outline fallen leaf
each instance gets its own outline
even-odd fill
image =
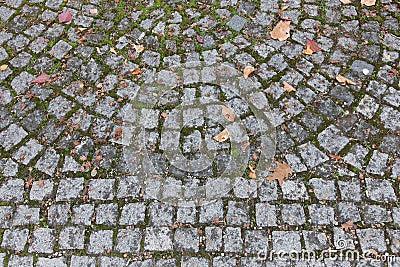
[[[133,75],[136,75],[140,73],[141,71],[141,69],[139,68],[134,68],[130,70],[129,69],[129,73]]]
[[[251,165],[247,166],[249,167],[249,177],[253,179],[257,178],[256,177],[256,175],[254,167]]]
[[[285,40],[290,36],[290,20],[281,20],[274,28],[270,33],[271,37],[271,38],[276,39],[280,41],[284,41]]]
[[[254,67],[250,65],[248,66],[246,66],[243,71],[244,75],[244,78],[247,79],[250,74],[254,71]]]
[[[7,69],[8,67],[8,65],[4,64],[0,66],[0,71],[3,71]]]
[[[349,221],[346,222],[341,225],[344,231],[348,232],[349,231],[354,228],[354,224],[353,222],[349,220]]]
[[[163,112],[159,115],[161,115],[161,117],[165,118],[169,115],[167,113]]]
[[[306,38],[306,45],[304,51],[303,49],[303,54],[311,55],[316,52],[321,51],[321,49],[318,45],[318,43],[308,38]]]
[[[283,86],[283,88],[286,92],[290,92],[295,91],[297,90],[292,86],[286,82],[284,81],[282,82]]]
[[[370,6],[372,6],[376,4],[376,0],[361,0],[361,5]]]
[[[341,83],[345,83],[353,85],[357,85],[357,83],[339,74],[336,76],[336,80]]]
[[[282,6],[281,11],[283,11],[289,8],[289,6],[285,5],[286,6]]]
[[[267,180],[269,181],[278,180],[279,184],[282,185],[282,184],[285,178],[286,180],[291,173],[292,175],[292,172],[290,168],[290,165],[284,162],[283,163],[277,162],[276,161],[277,167],[275,168],[270,168],[269,170],[274,172],[267,176]]]
[[[224,130],[212,138],[215,140],[219,142],[223,142],[227,140],[229,137],[229,131],[226,129],[224,129]]]
[[[96,9],[89,9],[89,13],[92,14],[98,14],[98,10]]]
[[[199,43],[203,43],[203,38],[202,40],[201,36],[197,35],[196,38],[196,39]]]
[[[46,82],[50,79],[50,75],[48,75],[44,72],[43,71],[40,75],[30,82],[33,83],[42,84]]]
[[[233,122],[235,119],[235,115],[233,110],[223,105],[221,106],[222,108],[222,114],[228,121]]]
[[[117,53],[114,47],[110,47],[110,52],[115,53],[113,54],[117,55]]]
[[[340,0],[341,3],[345,4],[349,4],[352,2],[349,0]]]
[[[142,45],[138,45],[134,44],[133,46],[136,52],[139,53],[143,51],[144,51],[144,46]]]
[[[61,23],[65,23],[69,22],[72,18],[72,15],[68,9],[66,9],[66,10],[58,15],[59,22]]]
[[[336,160],[341,159],[342,159],[342,157],[338,155],[333,154],[329,154],[329,158],[330,157],[334,159],[338,159]]]

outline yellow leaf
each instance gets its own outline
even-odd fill
[[[353,85],[357,85],[357,83],[339,74],[336,76],[336,80],[341,83],[345,83]]]
[[[361,5],[370,6],[372,6],[376,4],[376,0],[361,0]]]
[[[163,112],[159,115],[161,115],[161,117],[165,118],[169,115],[167,113]]]
[[[254,71],[254,67],[250,65],[248,66],[246,66],[243,71],[244,75],[244,78],[247,79],[250,74]]]
[[[283,20],[279,22],[278,23],[270,33],[271,37],[271,38],[276,39],[280,41],[283,41],[287,39],[290,35],[290,21],[288,20]]]
[[[133,45],[136,52],[139,53],[143,51],[144,51],[144,46],[142,45],[135,45],[137,44]]]
[[[289,8],[289,6],[285,5],[286,6],[282,6],[281,10],[283,11]]]
[[[222,142],[226,141],[229,137],[229,131],[226,129],[224,129],[224,130],[212,138],[216,141],[221,142]]]
[[[284,162],[283,163],[277,162],[276,161],[277,167],[275,168],[270,168],[270,171],[274,171],[266,177],[268,181],[278,180],[279,184],[282,185],[282,184],[285,178],[286,180],[291,173],[292,175],[292,172],[290,168],[290,165]]]
[[[8,65],[4,64],[0,66],[0,70],[3,71],[7,69],[8,67]]]
[[[312,55],[313,53],[313,52],[309,45],[308,46],[307,44],[305,49],[303,49],[302,53],[308,55]]]
[[[228,121],[233,122],[235,119],[235,115],[233,110],[223,105],[221,106],[222,108],[222,114]]]
[[[286,82],[285,81],[281,82],[283,83],[283,88],[286,92],[290,92],[295,91],[297,90],[292,86]]]

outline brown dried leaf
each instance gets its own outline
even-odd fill
[[[274,28],[270,33],[271,37],[271,38],[276,39],[280,41],[283,41],[289,38],[290,36],[290,25],[291,21],[289,20],[281,20]]]
[[[282,82],[283,86],[283,88],[286,92],[290,92],[295,91],[297,90],[292,86],[286,82],[284,81]]]
[[[250,65],[251,66],[246,66],[243,71],[244,77],[246,80],[250,74],[254,71],[254,67]]]
[[[353,222],[349,220],[349,221],[346,222],[341,225],[344,231],[348,232],[349,231],[354,228],[354,224]]]
[[[215,140],[219,142],[223,142],[227,140],[229,137],[229,131],[226,129],[224,129],[224,130],[212,138]]]
[[[50,78],[51,77],[44,72],[41,73],[43,74],[41,74],[33,80],[32,79],[31,83],[35,83],[40,84],[47,82]]]
[[[357,83],[339,74],[336,76],[336,80],[341,83],[344,83],[353,85],[357,85]]]
[[[286,180],[291,173],[292,175],[292,172],[290,168],[290,165],[284,162],[283,163],[277,162],[276,161],[277,167],[275,168],[270,168],[270,171],[273,171],[273,173],[268,175],[267,178],[268,181],[278,180],[279,184],[282,185],[282,184],[285,178]]]
[[[247,166],[249,167],[249,177],[253,179],[257,178],[256,177],[256,175],[254,167],[251,165]]]
[[[343,158],[339,155],[331,154],[330,154],[328,156],[334,159],[337,159],[338,160]]]
[[[235,119],[235,115],[233,110],[223,105],[221,106],[222,108],[222,114],[228,121],[233,122],[234,122]]]
[[[139,68],[134,68],[130,70],[129,69],[129,73],[133,75],[136,75],[140,73],[141,71],[141,69]]]
[[[311,55],[316,52],[321,51],[321,49],[318,45],[318,43],[308,38],[306,38],[306,45],[304,51],[303,49],[303,54]]]
[[[144,46],[142,45],[138,45],[134,44],[133,46],[136,52],[139,53],[143,51],[144,51]]]
[[[376,4],[376,0],[361,0],[361,5],[370,6],[372,6]]]

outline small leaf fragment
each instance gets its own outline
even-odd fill
[[[142,45],[138,45],[134,44],[133,46],[136,52],[139,53],[143,51],[144,51],[144,46]]]
[[[357,83],[339,74],[336,76],[336,80],[341,83],[344,83],[353,85],[357,85]]]
[[[333,159],[337,159],[338,160],[343,158],[339,155],[331,154],[327,155]]]
[[[110,47],[110,49],[109,49],[111,53],[115,54],[116,56],[117,54],[117,53],[114,47]]]
[[[8,67],[8,65],[4,64],[0,66],[0,71],[5,71]]]
[[[286,180],[291,173],[292,175],[292,172],[290,168],[290,165],[284,162],[283,163],[277,162],[276,161],[277,167],[275,168],[270,168],[269,170],[274,172],[267,176],[267,180],[269,181],[278,180],[279,184],[282,185],[285,178]]]
[[[203,43],[203,38],[202,40],[201,36],[197,35],[196,38],[196,39],[199,43]]]
[[[224,130],[220,132],[220,133],[213,137],[214,140],[219,142],[223,142],[227,140],[229,137],[229,131],[226,129],[224,129]]]
[[[33,83],[42,84],[46,82],[50,79],[50,75],[48,75],[44,72],[43,71],[40,75],[30,82]]]
[[[288,83],[284,81],[282,82],[283,86],[283,89],[287,92],[289,92],[296,91],[296,90],[293,86]]]
[[[129,72],[130,74],[135,75],[139,74],[141,71],[141,69],[139,68],[132,68],[134,69],[130,69]]]
[[[354,228],[354,224],[353,222],[349,220],[349,221],[346,222],[341,225],[344,231],[348,232],[349,231]]]
[[[253,179],[257,178],[256,177],[256,175],[254,167],[251,165],[247,166],[249,167],[249,177]]]
[[[89,13],[94,15],[97,14],[98,14],[98,10],[95,8],[91,9],[89,9]]]
[[[290,36],[290,25],[291,21],[289,20],[282,20],[278,22],[278,23],[270,33],[271,37],[271,38],[276,39],[280,41],[283,41],[289,38]]]
[[[235,114],[233,110],[229,108],[224,105],[220,106],[222,107],[222,114],[228,121],[233,122],[234,122],[235,118]]]
[[[370,6],[374,6],[376,4],[376,0],[361,0],[361,5]]]
[[[72,17],[72,15],[68,9],[66,9],[66,10],[58,15],[59,22],[62,23],[66,23],[70,21],[71,21]]]
[[[168,117],[168,114],[164,112],[163,112],[159,115],[163,118],[164,118]]]
[[[246,80],[250,74],[254,71],[254,67],[250,65],[248,66],[246,66],[243,71],[244,77]]]
[[[340,0],[341,3],[346,4],[350,4],[351,2],[351,0]]]

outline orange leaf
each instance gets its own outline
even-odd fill
[[[372,6],[376,4],[376,0],[361,0],[361,5],[370,6]]]
[[[339,74],[336,77],[336,79],[338,82],[345,83],[353,85],[357,85],[357,83]]]
[[[282,82],[283,86],[283,89],[287,92],[297,91],[296,90],[296,89],[288,83],[284,81]]]
[[[342,159],[342,157],[338,155],[333,154],[329,154],[329,158],[330,157],[334,159]]]
[[[277,162],[276,161],[277,167],[275,168],[270,168],[270,171],[274,171],[266,177],[268,181],[278,180],[279,184],[282,185],[282,184],[285,178],[286,180],[291,173],[292,175],[292,172],[290,168],[290,165],[284,162],[283,163]]]
[[[285,40],[290,36],[290,20],[281,20],[274,28],[270,33],[271,37],[271,38],[276,39],[280,41],[284,41]]]
[[[254,71],[254,67],[252,66],[246,66],[243,71],[244,74],[244,78],[247,79],[250,74]]]
[[[8,65],[4,64],[0,66],[0,71],[3,71],[7,69],[8,67]]]
[[[141,71],[141,69],[139,68],[134,68],[130,70],[129,69],[129,73],[133,75],[136,75],[140,73]]]
[[[224,130],[212,138],[215,140],[219,142],[223,142],[227,140],[229,137],[229,131],[226,129],[224,129]]]
[[[223,105],[221,106],[222,108],[222,114],[228,121],[233,122],[235,119],[235,115],[233,110]]]

